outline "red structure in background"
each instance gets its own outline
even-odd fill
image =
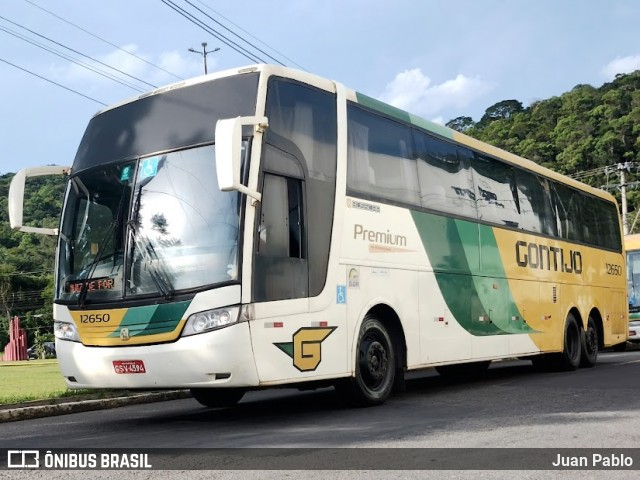
[[[4,351],[4,361],[8,361],[27,360],[27,345],[26,347],[27,340],[26,331],[20,328],[20,321],[17,316],[10,320],[10,329],[9,327],[10,340]]]

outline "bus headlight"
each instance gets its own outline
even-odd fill
[[[66,340],[79,342],[80,340],[75,325],[66,322],[56,321],[54,323],[54,333],[55,337],[62,340]]]
[[[193,314],[188,318],[184,329],[181,336],[188,336],[206,332],[227,326],[237,322],[240,310],[239,306],[228,307],[209,310]]]

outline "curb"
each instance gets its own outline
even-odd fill
[[[156,392],[109,398],[88,400],[36,406],[23,406],[12,408],[0,409],[0,423],[25,420],[83,412],[113,408],[129,405],[141,404],[186,398],[190,398],[192,394],[187,390],[179,390],[175,391]]]

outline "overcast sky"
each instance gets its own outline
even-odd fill
[[[351,88],[440,123],[464,115],[479,121],[486,108],[503,99],[517,99],[527,106],[533,101],[563,94],[577,84],[600,86],[617,75],[640,69],[640,0],[284,0],[258,1],[243,0],[188,0],[212,19],[187,4],[185,0],[171,0],[248,50],[254,59],[279,62],[336,80]],[[0,175],[26,167],[52,164],[70,165],[89,118],[105,104],[111,104],[156,87],[203,73],[202,56],[188,51],[189,47],[200,50],[202,41],[220,50],[207,56],[209,72],[256,63],[197,26],[159,0],[0,0]],[[127,85],[123,85],[42,49],[33,42],[107,72]],[[262,52],[248,46],[216,22],[223,24],[258,47]],[[57,87],[36,75],[62,85]],[[108,68],[104,63],[131,76]],[[103,63],[93,63],[87,56]]]

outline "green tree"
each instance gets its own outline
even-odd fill
[[[471,117],[465,116],[461,116],[446,122],[446,126],[452,129],[463,133],[474,127],[475,123]]]

